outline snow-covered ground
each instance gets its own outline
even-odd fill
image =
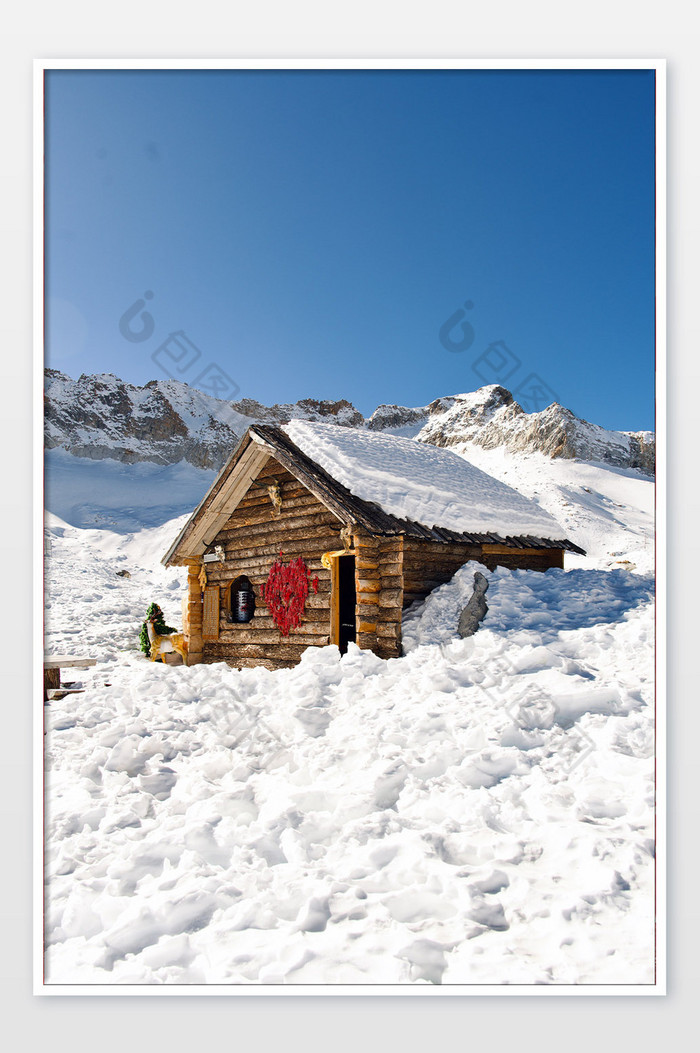
[[[309,649],[295,670],[231,670],[224,664],[183,668],[148,663],[138,650],[137,633],[149,601],[158,600],[169,623],[179,625],[184,573],[158,564],[183,519],[128,534],[79,529],[48,516],[52,545],[47,588],[46,650],[94,655],[98,665],[74,674],[86,690],[46,705],[47,983],[52,984],[581,984],[652,984],[654,977],[654,738],[653,483],[633,472],[478,449],[468,454],[477,465],[537,500],[590,554],[567,558],[567,571],[513,572],[467,566],[405,618],[405,657],[386,661],[352,647],[342,659],[335,648]],[[456,637],[457,617],[470,596],[476,568],[487,574],[489,611],[479,632],[467,641]]]
[[[191,513],[208,490],[217,473],[213,470],[200,469],[184,461],[166,465],[145,461],[129,464],[110,459],[92,459],[74,456],[65,450],[57,448],[45,452],[45,506],[52,513],[74,526],[127,533],[161,525],[179,516]]]

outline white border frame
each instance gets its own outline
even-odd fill
[[[35,711],[33,764],[34,812],[33,841],[34,856],[33,881],[34,930],[33,989],[35,996],[153,996],[374,996],[444,997],[511,996],[531,997],[612,996],[662,996],[666,994],[667,951],[666,904],[667,736],[666,732],[667,486],[666,287],[666,61],[662,59],[384,59],[336,59],[300,58],[213,60],[205,59],[77,59],[34,60],[34,129],[33,190],[34,194],[33,271],[34,308],[33,317],[33,544],[33,698],[43,698],[43,640],[44,618],[43,569],[44,478],[43,473],[44,265],[44,72],[56,69],[165,70],[234,69],[383,69],[406,70],[449,69],[481,70],[654,69],[656,85],[656,424],[657,446],[656,506],[656,836],[656,981],[649,985],[469,985],[422,986],[387,984],[355,985],[194,985],[44,984],[44,955],[44,707]]]

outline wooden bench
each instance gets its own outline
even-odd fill
[[[60,689],[60,668],[88,668],[96,665],[96,659],[78,656],[62,655],[53,655],[44,657],[44,701],[48,701],[48,691]]]

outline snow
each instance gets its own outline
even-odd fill
[[[526,496],[536,500],[563,525],[566,535],[586,550],[587,557],[566,553],[566,566],[595,566],[605,569],[620,567],[651,575],[654,571],[655,484],[648,476],[635,470],[616,467],[609,464],[553,459],[541,453],[512,453],[502,448],[490,450],[465,442],[453,448],[475,465],[505,483],[516,487]]]
[[[455,453],[398,436],[337,428],[331,425],[293,421],[282,428],[297,446],[356,496],[376,503],[387,512],[401,518],[415,521],[428,527],[439,526],[461,532],[495,533],[505,536],[531,535],[559,539],[566,537],[563,528],[534,501],[482,471]]]
[[[385,661],[352,645],[342,659],[335,647],[309,648],[293,670],[231,669],[222,663],[188,668],[149,663],[138,650],[138,631],[148,603],[157,599],[169,624],[178,625],[185,572],[158,563],[185,519],[128,533],[75,527],[47,515],[52,550],[47,583],[46,650],[96,656],[95,668],[63,672],[85,688],[46,705],[46,983],[140,985],[439,985],[465,992],[477,985],[653,984],[654,977],[654,630],[651,483],[643,477],[596,466],[480,451],[490,471],[517,482],[592,546],[588,557],[567,557],[567,571],[514,572],[471,564],[405,616],[405,657]],[[458,639],[457,615],[470,596],[476,568],[489,579],[487,616],[474,638]]]
[[[45,505],[51,512],[71,525],[86,528],[97,527],[127,533],[146,527],[155,527],[191,511],[197,506],[215,479],[217,472],[194,467],[185,461],[166,465],[145,461],[129,465],[110,458],[95,460],[75,456],[63,449],[55,448],[45,452],[46,480]]]

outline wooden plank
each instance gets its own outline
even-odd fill
[[[205,642],[218,640],[219,636],[219,598],[220,594],[218,586],[206,586],[204,592],[203,614],[202,629],[202,638]]]
[[[44,667],[44,691],[43,695],[44,701],[47,701],[49,696],[49,691],[60,689],[60,668],[48,668]]]
[[[241,457],[239,462],[223,484],[198,522],[194,526],[188,538],[182,542],[180,556],[199,556],[208,545],[212,543],[219,530],[230,517],[238,502],[250,487],[251,475],[253,479],[268,459],[269,452],[253,441]]]
[[[88,668],[96,665],[97,659],[61,654],[44,657],[44,669],[77,668]]]

